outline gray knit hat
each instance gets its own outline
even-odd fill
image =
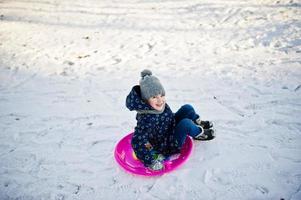
[[[161,95],[165,95],[165,91],[162,85],[157,77],[153,76],[151,71],[147,69],[146,69],[141,72],[141,78],[139,84],[140,84],[141,94],[142,99],[146,100],[154,96],[161,94]]]

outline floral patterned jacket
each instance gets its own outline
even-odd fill
[[[157,111],[153,109],[150,105],[143,101],[141,97],[140,86],[136,85],[132,89],[126,99],[126,104],[127,108],[131,111],[135,110],[137,113],[136,118],[137,122],[131,143],[137,158],[143,162],[145,166],[149,166],[154,160],[153,151],[157,152],[166,156],[176,153],[180,152],[180,148],[174,136],[175,122],[174,114],[171,110],[167,103],[162,111]]]

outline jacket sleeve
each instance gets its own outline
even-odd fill
[[[153,129],[149,126],[150,124],[146,125],[148,124],[140,125],[139,122],[135,128],[135,131],[131,142],[133,149],[138,159],[143,162],[144,165],[147,166],[151,165],[154,159],[152,155],[150,150],[146,147],[146,144],[149,143],[149,135]]]

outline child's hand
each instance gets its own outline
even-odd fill
[[[164,165],[162,161],[157,160],[153,160],[155,161],[149,166],[150,169],[156,171],[163,170],[164,169]]]

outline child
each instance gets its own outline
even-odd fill
[[[196,114],[192,106],[187,104],[183,106],[175,113],[172,112],[165,99],[165,91],[158,78],[155,77],[150,70],[143,70],[141,73],[140,85],[134,86],[126,99],[126,106],[130,111],[134,110],[137,111],[136,118],[137,122],[131,143],[134,151],[138,159],[142,161],[146,167],[148,167],[152,170],[162,170],[164,167],[163,163],[164,157],[177,153],[179,153],[186,139],[187,135],[191,136],[194,140],[210,140],[215,137],[212,123],[208,121],[202,121],[197,113]],[[155,151],[157,155],[153,155]]]

